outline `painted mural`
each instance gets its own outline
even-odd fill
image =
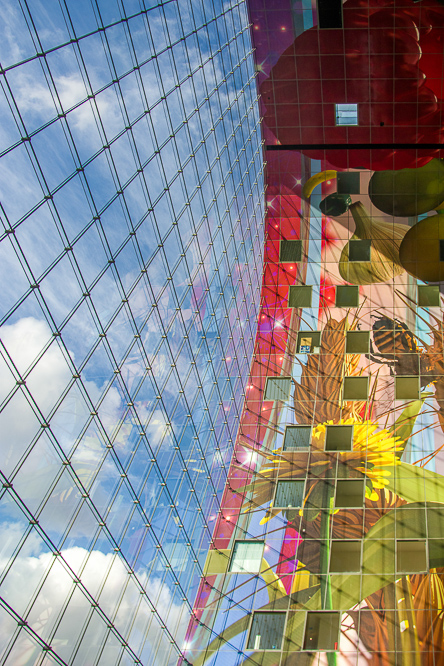
[[[258,664],[270,666],[349,665],[444,665],[444,362],[441,287],[444,277],[444,162],[436,144],[442,141],[444,5],[436,0],[346,0],[343,6],[343,29],[319,30],[315,3],[250,2],[250,8],[264,118],[268,178],[264,276],[256,345],[237,442],[221,510],[215,521],[213,539],[188,636],[188,660],[195,666]],[[357,124],[338,124],[334,114],[338,105],[357,105]],[[428,144],[424,148],[387,146],[396,144]]]

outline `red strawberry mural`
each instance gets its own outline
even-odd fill
[[[314,27],[300,34],[272,68],[270,76],[261,86],[262,99],[266,107],[265,121],[281,144],[358,144],[391,143],[412,144],[412,150],[397,151],[392,148],[373,150],[366,148],[350,151],[327,149],[325,154],[330,163],[339,168],[351,167],[381,170],[423,166],[440,152],[434,147],[416,151],[416,143],[434,144],[444,142],[444,129],[442,75],[444,64],[444,6],[435,0],[424,0],[418,3],[411,0],[376,0],[370,4],[367,0],[347,0],[343,6],[343,29],[322,29]],[[335,121],[335,104],[358,104],[358,126],[336,126]],[[313,158],[324,158],[324,150],[311,150],[306,153]]]

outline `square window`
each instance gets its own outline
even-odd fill
[[[317,0],[318,18],[318,25],[320,29],[342,28],[343,24],[342,13],[342,0]]]
[[[347,331],[346,336],[346,353],[350,353],[354,354],[361,353],[369,353],[369,349],[370,331]]]
[[[345,377],[343,387],[343,400],[368,400],[368,377],[364,376],[362,377]]]
[[[295,308],[311,307],[312,301],[312,286],[306,285],[293,285],[289,287],[289,291],[288,306]]]
[[[398,540],[396,543],[397,553],[397,571],[399,572],[414,573],[427,571],[427,567],[426,544],[425,540],[421,541]]]
[[[332,541],[331,545],[330,562],[330,573],[360,572],[361,566],[361,541],[345,540],[343,541]]]
[[[326,425],[325,451],[351,451],[353,447],[353,425]]]
[[[313,651],[325,650],[326,651],[334,651],[338,649],[338,643],[340,624],[340,612],[316,611],[307,612],[303,649]]]
[[[321,331],[300,331],[298,334],[297,349],[297,353],[319,353],[321,337]]]
[[[371,239],[356,239],[349,241],[349,261],[354,262],[370,262],[371,258]]]
[[[273,401],[277,400],[282,401],[286,401],[290,398],[291,388],[291,377],[268,377],[266,383],[265,391],[264,396],[264,400],[268,400]]]
[[[358,125],[358,104],[347,104],[341,103],[335,105],[336,117],[336,125],[343,126],[345,125],[352,126]]]
[[[247,645],[247,650],[281,650],[285,625],[286,614],[283,612],[254,612],[253,619]]]
[[[280,255],[279,262],[300,262],[302,257],[302,240],[281,240],[280,245]]]
[[[337,172],[337,192],[340,194],[360,194],[360,172]]]
[[[364,501],[364,479],[344,479],[342,480],[338,480],[336,484],[336,490],[335,507],[338,508],[351,508],[349,507],[362,508]]]
[[[439,242],[440,244],[440,262],[443,262],[444,260],[444,240],[442,239],[441,238]]]
[[[336,289],[336,303],[335,303],[337,307],[359,307],[359,287],[355,286],[339,285]]]
[[[418,285],[418,305],[425,307],[440,307],[441,303],[440,295],[439,286],[435,285]]]
[[[310,447],[311,439],[311,426],[305,426],[294,425],[286,427],[284,437],[283,450],[288,451],[304,449],[308,449]]]
[[[305,482],[301,480],[296,480],[292,481],[278,481],[277,486],[274,503],[273,507],[282,507],[301,508],[303,504]]]
[[[396,376],[395,379],[395,400],[403,400],[418,399],[420,395],[420,388],[419,377],[415,376]]]
[[[229,571],[235,573],[259,573],[261,569],[262,558],[264,549],[264,541],[236,541],[234,545],[233,552],[230,564]]]

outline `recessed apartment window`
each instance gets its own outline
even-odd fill
[[[440,246],[440,262],[444,262],[444,240],[442,239],[441,238],[439,242]]]
[[[266,383],[264,396],[264,400],[268,401],[269,400],[273,401],[277,400],[282,401],[286,401],[290,398],[291,388],[291,377],[268,377]]]
[[[311,307],[312,301],[312,285],[293,285],[289,287],[289,291],[288,306],[294,308]]]
[[[343,24],[342,11],[342,0],[317,0],[318,18],[318,25],[320,29],[335,29],[342,28]]]
[[[360,171],[356,172],[337,172],[337,192],[340,194],[360,194]]]
[[[330,562],[330,572],[335,573],[343,573],[347,572],[354,573],[360,572],[361,566],[361,543],[362,542],[348,539],[343,541],[332,541],[331,545]]]
[[[369,349],[370,331],[347,331],[346,336],[346,353],[356,354],[365,353],[369,353]]]
[[[359,287],[357,286],[340,285],[336,287],[336,301],[335,303],[337,307],[359,307]]]
[[[327,451],[351,451],[353,447],[353,425],[326,425],[325,450]]]
[[[274,503],[274,507],[285,508],[301,508],[303,504],[305,482],[301,480],[285,481],[278,481],[277,486]]]
[[[355,239],[349,241],[349,262],[370,262],[371,258],[371,239]]]
[[[301,331],[298,333],[297,348],[297,353],[319,353],[320,347],[321,335],[321,331]]]
[[[232,557],[230,564],[229,571],[233,573],[259,573],[261,569],[262,558],[264,549],[264,541],[236,541],[234,545]]]
[[[343,385],[343,400],[368,400],[368,379],[367,375],[362,377],[345,377]]]
[[[397,540],[396,545],[397,553],[396,551],[397,572],[415,573],[427,571],[427,565],[426,544],[425,540]]]
[[[441,303],[439,287],[438,285],[418,285],[418,305],[425,307],[439,307]]]
[[[286,616],[285,612],[254,612],[253,619],[247,645],[247,649],[252,650],[281,650],[283,638],[284,633]]]
[[[280,253],[279,262],[300,262],[302,257],[302,240],[284,240],[286,239],[280,241]]]
[[[407,400],[418,399],[420,395],[420,385],[418,376],[399,376],[395,378],[395,400]]]
[[[358,125],[358,104],[349,104],[341,103],[335,105],[335,111],[336,125],[341,126],[354,126]]]
[[[310,447],[311,439],[311,434],[312,428],[309,426],[291,425],[293,426],[287,426],[285,432],[283,446],[283,451],[293,451],[303,449],[307,449]]]
[[[303,646],[303,650],[317,651],[321,650],[330,651],[334,651],[338,649],[338,645],[340,624],[340,612],[318,611],[312,611],[307,613]]]
[[[337,480],[336,487],[335,508],[358,508],[363,506],[364,500],[364,479],[344,479],[342,480]]]

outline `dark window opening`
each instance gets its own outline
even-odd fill
[[[320,29],[327,29],[342,28],[343,24],[342,13],[342,0],[317,0],[318,18],[318,24]]]

